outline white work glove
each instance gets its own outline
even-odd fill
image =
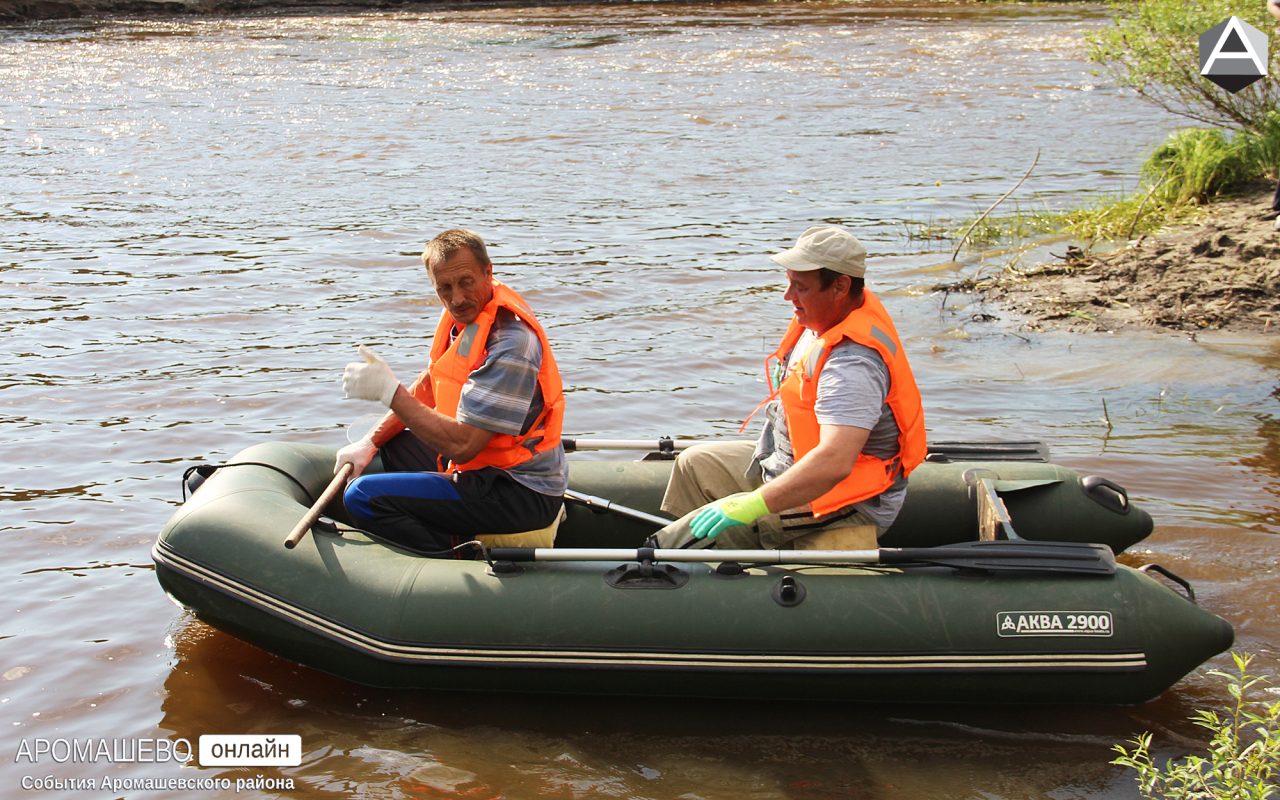
[[[335,476],[345,463],[351,463],[354,468],[349,480],[353,480],[361,475],[378,452],[378,448],[369,436],[340,449],[337,453],[335,463],[334,472]]]
[[[359,399],[380,402],[389,408],[396,391],[400,383],[385,361],[366,346],[361,345],[358,350],[365,362],[350,362],[344,370],[343,387],[345,399]]]

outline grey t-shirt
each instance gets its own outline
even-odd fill
[[[544,400],[537,380],[543,357],[541,342],[532,328],[506,309],[499,309],[486,343],[487,353],[485,360],[470,374],[462,389],[456,417],[458,421],[500,434],[519,435],[529,430],[544,409]],[[533,491],[553,496],[562,495],[567,488],[567,462],[563,446],[556,446],[506,471],[517,481]]]
[[[855,427],[869,430],[870,434],[862,451],[868,455],[887,460],[898,453],[899,428],[886,400],[891,383],[889,369],[878,352],[872,348],[846,340],[833,348],[819,376],[815,409],[819,424]],[[795,459],[780,401],[774,400],[765,408],[766,422],[757,444],[752,468],[758,467],[765,482],[775,479],[794,464]],[[857,503],[853,507],[883,527],[888,527],[896,517],[905,499],[907,482],[903,479],[879,495]],[[789,360],[801,357],[815,337],[812,331],[806,330],[789,356]]]

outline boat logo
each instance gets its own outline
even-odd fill
[[[1114,631],[1111,612],[1105,611],[1016,611],[1016,612],[997,612],[997,633],[1002,637],[1036,636],[1095,637],[1111,637]]]

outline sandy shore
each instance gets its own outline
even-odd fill
[[[1212,204],[1198,224],[1172,228],[1139,238],[1112,252],[1097,255],[1076,247],[1068,247],[1061,260],[1024,269],[1015,268],[968,286],[940,286],[953,292],[964,289],[980,293],[987,301],[1018,311],[1031,319],[1021,327],[1032,330],[1063,328],[1082,331],[1112,331],[1141,325],[1190,332],[1216,329],[1262,332],[1280,331],[1280,232],[1273,229],[1274,212],[1270,211],[1273,187],[1259,187],[1248,193]]]

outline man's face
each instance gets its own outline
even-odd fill
[[[849,313],[847,297],[849,279],[845,276],[840,276],[826,289],[821,288],[821,279],[818,271],[799,271],[787,270],[788,286],[783,298],[793,303],[797,320],[802,326],[821,334],[837,324]]]
[[[462,248],[447,259],[428,267],[428,273],[434,289],[450,315],[457,324],[464,325],[474,322],[481,310],[489,303],[493,296],[493,288],[491,280],[492,265],[481,264],[469,249]]]

